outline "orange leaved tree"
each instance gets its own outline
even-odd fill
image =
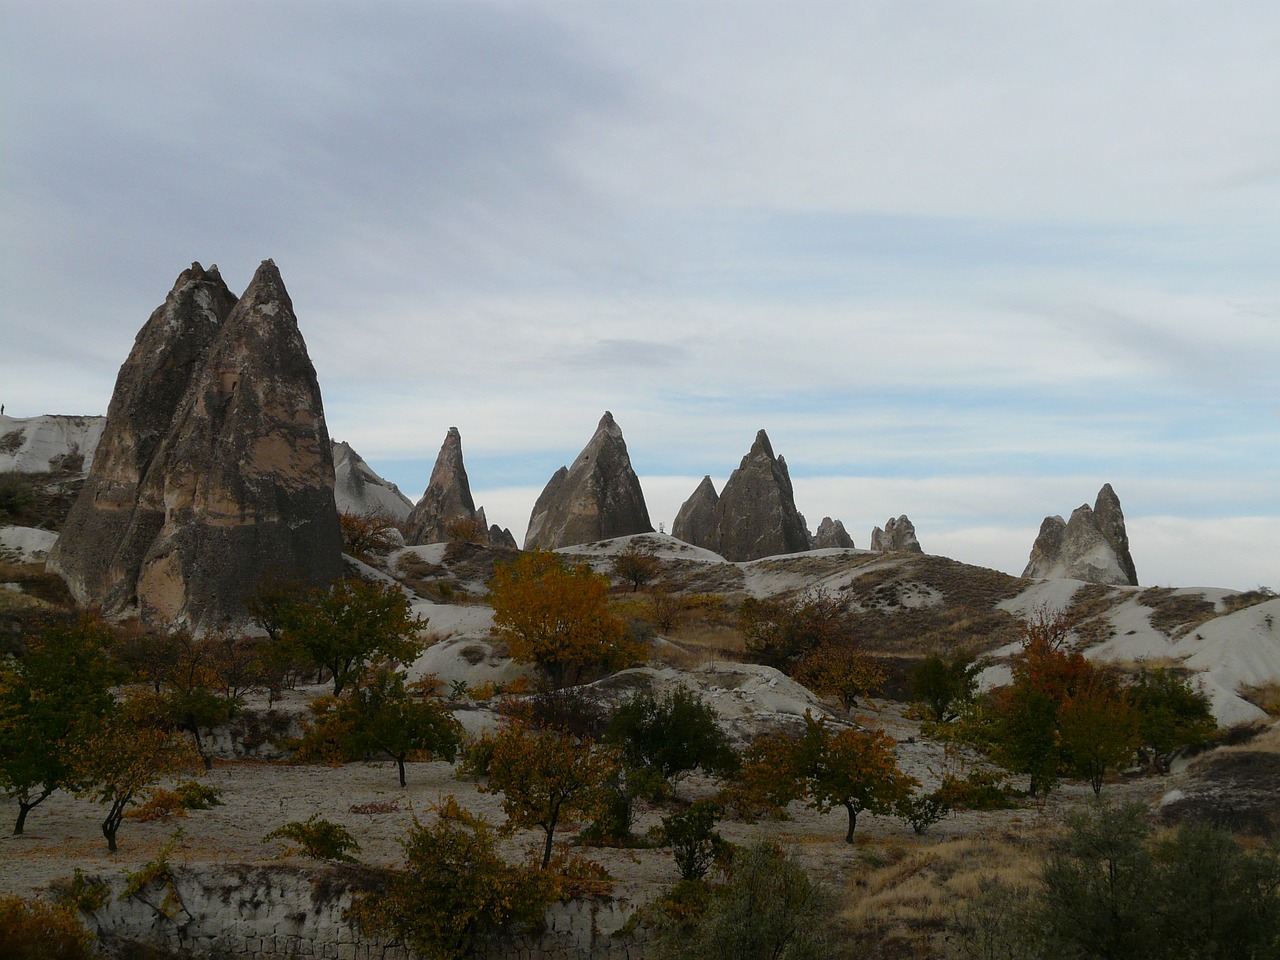
[[[643,646],[628,638],[626,625],[608,606],[609,581],[583,564],[571,566],[554,553],[535,550],[522,553],[515,561],[497,568],[491,583],[491,601],[494,611],[495,632],[507,642],[512,659],[537,665],[552,688],[556,689],[580,682],[588,672],[620,670],[641,658]]]

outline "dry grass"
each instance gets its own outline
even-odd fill
[[[1006,832],[930,842],[927,836],[913,842],[891,838],[868,844],[867,868],[855,874],[843,915],[862,943],[877,944],[879,956],[907,958],[937,957],[941,944],[956,925],[960,906],[972,900],[991,881],[1020,886],[1034,886],[1050,833],[1041,826],[1016,833]]]
[[[1223,598],[1221,602],[1225,613],[1232,613],[1277,598],[1276,592],[1265,586],[1258,589],[1230,595]]]
[[[1248,687],[1241,691],[1241,697],[1263,710],[1272,717],[1280,717],[1280,681],[1273,681],[1262,685]]]
[[[1150,621],[1153,627],[1175,638],[1186,634],[1218,615],[1215,604],[1201,595],[1176,593],[1173,589],[1156,587],[1147,589],[1138,594],[1138,600],[1152,610]]]

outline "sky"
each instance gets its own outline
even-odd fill
[[[1020,574],[1044,516],[1067,515],[1110,481],[1121,500],[1142,584],[1280,588],[1280,4],[1271,3],[844,0],[517,2],[0,0],[0,399],[9,415],[105,413],[116,373],[142,324],[190,262],[214,263],[237,292],[265,257],[279,265],[320,380],[329,430],[416,500],[450,425],[459,427],[475,500],[521,540],[540,488],[585,445],[606,409],[621,425],[655,525],[669,524],[705,474],[721,488],[762,427],[786,462],[808,523],[839,517],[861,548],[889,516],[910,515],[925,551]]]

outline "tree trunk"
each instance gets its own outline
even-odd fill
[[[108,843],[108,852],[113,853],[117,852],[116,836],[122,821],[125,809],[129,801],[129,797],[113,801],[108,813],[102,824],[102,832]]]
[[[399,776],[399,783],[402,788],[406,787],[406,781],[405,760],[403,755],[395,757],[397,763]]]
[[[19,812],[13,832],[14,836],[23,834],[26,819],[30,811],[46,799],[53,791],[50,789],[44,791],[34,800],[27,800],[25,796],[18,797],[19,803]]]
[[[846,803],[845,805],[848,815],[848,827],[845,839],[846,844],[853,844],[857,817],[857,811],[852,803]]]

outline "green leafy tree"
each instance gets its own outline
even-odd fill
[[[88,731],[80,730],[73,739],[69,760],[77,793],[105,806],[108,810],[101,826],[110,853],[117,850],[116,836],[128,807],[137,801],[142,792],[166,776],[190,770],[198,758],[189,741],[180,736],[157,727],[147,707],[141,701],[128,701],[99,721]]]
[[[713,801],[704,799],[695,802],[684,810],[662,818],[663,836],[672,849],[680,875],[685,880],[698,880],[704,877],[717,857],[727,853],[728,845],[714,828],[721,815],[721,808]]]
[[[13,834],[22,834],[28,814],[60,787],[74,786],[74,773],[70,760],[71,745],[80,731],[91,728],[112,709],[114,702],[109,688],[121,678],[109,655],[114,633],[102,622],[85,616],[73,622],[50,625],[29,641],[23,654],[7,662],[0,661],[0,786],[19,803]]]
[[[604,741],[617,747],[624,764],[629,767],[652,769],[665,781],[674,785],[681,777],[698,769],[717,775],[732,774],[739,760],[727,736],[717,723],[715,711],[694,693],[683,686],[677,686],[664,695],[656,696],[650,691],[641,691],[619,706],[606,727]]]
[[[544,833],[545,840],[541,865],[544,870],[550,864],[555,830],[563,819],[596,816],[607,798],[605,787],[618,768],[612,750],[595,748],[592,743],[554,729],[534,729],[514,724],[503,729],[495,738],[489,761],[487,786],[479,788],[484,792],[501,792],[503,808],[511,825],[518,827],[539,827]]]
[[[496,569],[490,586],[496,634],[507,642],[513,660],[534,664],[542,671],[552,689],[579,682],[586,674],[617,670],[637,662],[643,655],[643,645],[628,638],[626,623],[612,612],[608,603],[609,581],[583,564],[569,566],[555,553],[534,550],[521,553],[517,559]]]
[[[405,866],[390,873],[386,891],[358,897],[349,914],[365,932],[395,938],[425,960],[458,960],[474,955],[481,946],[499,937],[541,928],[546,910],[559,894],[558,878],[543,870],[508,865],[498,852],[498,835],[484,819],[463,809],[451,795],[434,808],[435,822],[425,826],[416,819],[403,843]]]
[[[1131,685],[1129,692],[1138,715],[1137,734],[1140,755],[1157,772],[1168,774],[1173,757],[1183,748],[1202,742],[1212,736],[1216,728],[1208,697],[1194,688],[1189,678],[1167,668],[1144,669],[1139,671]]]
[[[311,658],[330,672],[334,685],[334,696],[340,695],[347,684],[357,679],[371,661],[380,660],[393,664],[404,664],[415,659],[422,649],[418,634],[426,622],[414,616],[404,593],[394,584],[345,579],[334,582],[330,587],[313,589],[284,611],[280,633],[283,641],[306,651]]]
[[[974,697],[977,679],[981,667],[969,653],[961,651],[944,658],[940,653],[930,653],[908,675],[908,687],[911,694],[920,705],[925,716],[934,722],[945,723],[957,718],[960,712]]]
[[[377,672],[357,689],[331,701],[314,726],[303,739],[299,754],[304,759],[313,756],[339,756],[347,760],[370,755],[385,755],[396,762],[400,786],[406,786],[406,761],[417,758],[443,757],[451,762],[455,759],[461,738],[461,726],[435,697],[407,687],[402,674],[389,670]]]

